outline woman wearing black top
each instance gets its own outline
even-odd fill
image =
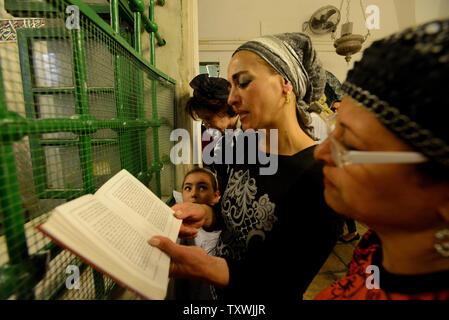
[[[218,228],[222,231],[217,247],[217,256],[212,258],[199,248],[191,248],[178,245],[163,237],[154,237],[149,242],[172,256],[170,275],[174,277],[193,278],[201,279],[214,285],[216,298],[269,299],[301,299],[304,292],[330,253],[340,234],[342,220],[325,204],[322,193],[324,188],[321,167],[313,159],[315,144],[307,104],[320,98],[324,90],[325,74],[317,58],[309,37],[298,32],[258,38],[244,44],[235,51],[228,68],[228,80],[230,84],[228,103],[233,106],[239,115],[243,130],[252,129],[257,131],[256,147],[250,141],[246,146],[245,159],[249,160],[255,149],[258,156],[255,162],[247,161],[229,164],[221,202],[213,208],[206,205],[182,204],[173,207],[178,218],[183,219],[180,236],[195,237],[197,227],[202,226],[207,229]],[[235,147],[245,135],[235,137]],[[265,164],[262,160],[268,158],[276,163]],[[270,165],[272,170],[264,171]],[[315,230],[321,230],[318,237]]]

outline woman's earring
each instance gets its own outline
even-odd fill
[[[289,90],[286,94],[286,97],[285,104],[289,104],[290,102],[290,92]]]
[[[449,229],[445,228],[440,230],[435,233],[435,238],[437,239],[437,243],[434,244],[434,247],[439,254],[446,258],[449,258]]]

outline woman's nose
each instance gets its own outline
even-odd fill
[[[239,99],[236,89],[231,87],[229,92],[228,101],[227,101],[229,105],[233,107],[235,111],[236,111]]]
[[[330,143],[330,139],[328,138],[325,140],[315,148],[314,152],[314,156],[315,160],[326,165],[334,165],[334,163],[332,155]]]

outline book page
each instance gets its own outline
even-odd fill
[[[144,228],[138,229],[129,222],[120,214],[114,212],[94,197],[78,201],[75,206],[68,207],[64,206],[59,207],[58,210],[66,220],[68,219],[73,222],[81,231],[89,229],[89,234],[92,233],[113,250],[143,272],[149,271],[153,273],[161,252],[148,245],[148,240],[153,234]]]
[[[91,195],[87,195],[58,207],[56,213],[52,215],[48,222],[41,226],[42,230],[46,231],[69,249],[90,261],[94,265],[122,283],[133,283],[132,287],[141,287],[140,283],[145,282],[146,286],[141,288],[144,292],[150,290],[149,283],[156,288],[157,297],[162,299],[161,292],[165,293],[168,282],[168,274],[170,259],[166,254],[148,244],[148,239],[154,235],[148,228],[138,228],[127,220],[125,215],[112,211],[95,197]]]
[[[94,195],[106,201],[107,205],[114,206],[115,210],[120,209],[128,212],[131,210],[140,217],[141,220],[155,228],[159,233],[168,237],[173,241],[176,241],[178,234],[181,221],[177,219],[173,216],[174,211],[169,207],[136,178],[125,170],[121,170],[98,190]]]

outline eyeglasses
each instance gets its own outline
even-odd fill
[[[421,163],[429,160],[422,154],[417,152],[376,151],[361,151],[349,150],[335,138],[332,132],[335,127],[335,119],[328,119],[328,134],[330,142],[333,161],[338,167],[342,167],[346,165],[353,164],[383,163]]]

